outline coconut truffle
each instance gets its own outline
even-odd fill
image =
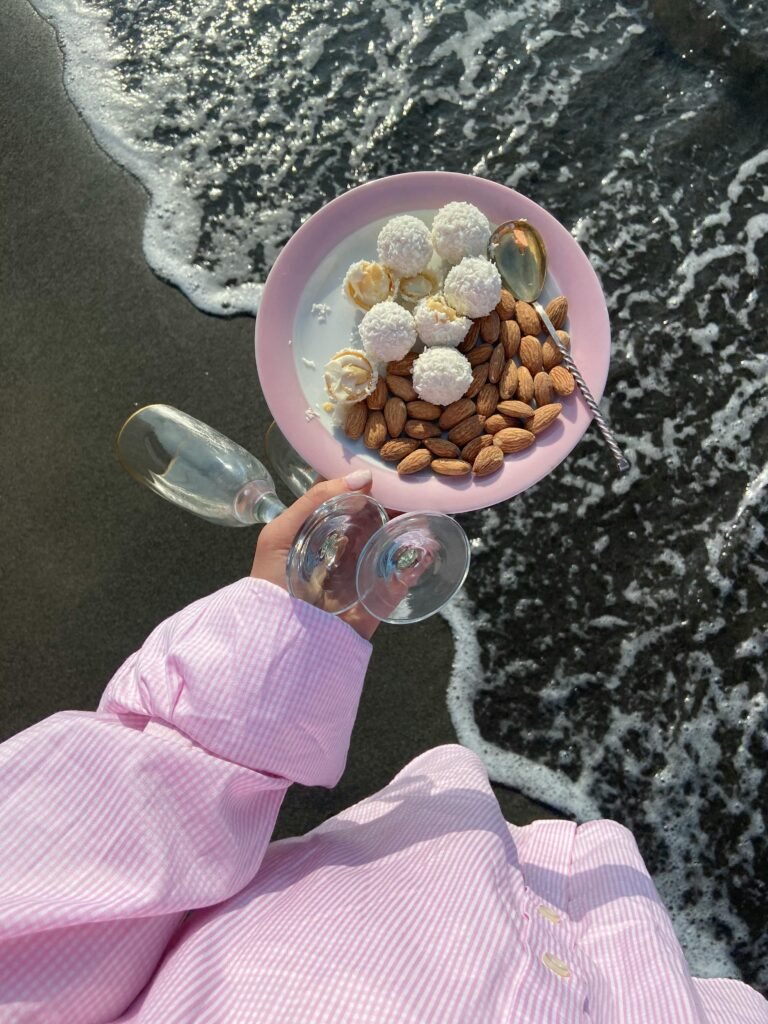
[[[415,326],[419,337],[426,346],[442,346],[457,347],[464,339],[471,326],[471,320],[461,315],[447,303],[442,295],[436,295],[421,300],[416,307],[414,313]]]
[[[478,256],[485,255],[491,233],[489,221],[477,207],[465,202],[452,202],[441,208],[434,217],[432,232],[432,243],[438,254],[452,264],[458,264],[465,256]]]
[[[357,306],[366,311],[370,310],[376,303],[381,302],[393,297],[395,292],[395,284],[388,270],[379,263],[361,260],[350,266],[345,276],[342,291]]]
[[[395,302],[382,302],[373,306],[364,316],[359,326],[359,333],[368,356],[374,360],[384,362],[402,359],[416,343],[417,337],[414,319],[410,312]]]
[[[473,377],[472,368],[467,358],[455,349],[440,346],[426,349],[414,362],[412,373],[413,386],[420,398],[437,405],[448,405],[461,398],[471,385]]]
[[[345,404],[355,403],[364,399],[374,391],[378,380],[378,371],[364,353],[356,349],[342,349],[334,355],[324,368],[324,381],[326,392],[334,403]]]
[[[433,250],[429,230],[423,222],[411,215],[403,215],[392,218],[381,230],[377,242],[378,260],[400,277],[408,277],[418,274],[428,266],[433,254]]]
[[[464,257],[460,263],[449,271],[444,282],[444,296],[448,303],[461,314],[474,318],[486,316],[495,308],[501,297],[501,278],[495,265],[481,257]]]

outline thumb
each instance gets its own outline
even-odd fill
[[[369,492],[373,476],[369,470],[357,470],[343,478],[320,482],[314,486],[290,506],[264,529],[269,531],[269,543],[278,548],[289,548],[304,523],[319,506],[331,498],[350,492]]]

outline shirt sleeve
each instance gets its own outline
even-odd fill
[[[243,888],[257,873],[287,787],[293,782],[333,787],[342,774],[371,647],[344,622],[294,599],[272,584],[247,578],[193,604],[162,623],[111,680],[96,713],[62,712],[0,745],[0,1022],[106,1022],[121,1014],[148,981],[187,910],[218,904]]]

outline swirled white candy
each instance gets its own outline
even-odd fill
[[[379,234],[377,244],[379,261],[399,276],[404,277],[415,275],[426,268],[434,254],[429,230],[423,222],[411,215],[402,215],[393,218],[384,225]]]
[[[438,346],[424,350],[414,362],[412,373],[413,386],[421,399],[439,405],[448,405],[462,397],[469,387],[473,380],[472,368],[466,357],[453,348]]]
[[[498,271],[494,264],[482,257],[464,257],[460,263],[449,271],[444,282],[443,292],[448,303],[461,314],[473,318],[485,316],[493,310],[501,298],[501,279]]]
[[[416,327],[413,315],[406,309],[394,302],[387,301],[375,304],[364,316],[359,326],[359,332],[366,352],[371,359],[380,362],[385,362],[402,359],[413,347],[417,339]]]
[[[441,294],[425,298],[418,303],[414,311],[415,326],[419,337],[426,346],[442,346],[457,347],[464,339],[471,326],[471,320],[461,315],[447,303]]]
[[[441,257],[454,264],[458,263],[466,256],[480,256],[486,253],[491,231],[489,222],[485,215],[474,205],[464,202],[451,202],[439,210],[434,217],[432,231],[432,242],[435,249]]]
[[[378,381],[378,372],[376,367],[363,352],[355,349],[342,349],[334,355],[324,368],[324,380],[326,392],[334,403],[347,404],[359,402],[372,393]]]

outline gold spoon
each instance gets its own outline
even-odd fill
[[[553,342],[561,354],[564,362],[572,374],[600,431],[614,458],[619,473],[626,473],[631,464],[621,450],[615,437],[599,410],[597,403],[568,351],[561,342],[543,307],[537,300],[543,288],[547,272],[547,256],[545,244],[537,230],[526,219],[517,219],[500,224],[491,236],[488,247],[488,256],[495,263],[506,286],[516,299],[527,302],[534,306]]]

